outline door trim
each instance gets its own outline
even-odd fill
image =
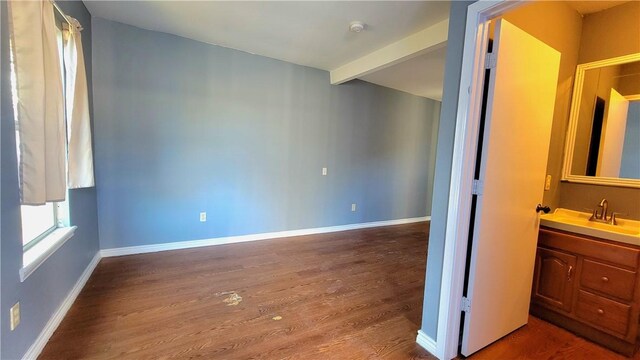
[[[525,3],[520,1],[498,0],[500,1],[479,1],[468,6],[456,121],[451,179],[449,192],[441,286],[436,343],[436,356],[441,359],[451,359],[457,356],[460,330],[461,309],[470,221],[470,214],[475,166],[477,151],[486,57],[488,41],[489,21]]]

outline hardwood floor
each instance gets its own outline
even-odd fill
[[[276,359],[323,359],[404,358],[433,359],[414,342],[421,318],[427,246],[428,222],[335,233],[103,259],[65,318],[41,354],[41,359],[149,359],[163,358],[246,359],[253,358]]]
[[[414,343],[421,317],[427,244],[428,222],[335,233],[103,259],[65,318],[41,354],[40,359],[304,359],[435,359]],[[471,359],[626,359],[617,354],[534,317],[530,317],[528,325],[475,354]]]
[[[559,360],[563,359],[580,360],[624,360],[628,358],[575,335],[568,331],[533,316],[529,316],[529,321],[527,325],[467,358],[475,360],[489,360],[502,359]],[[640,359],[640,354],[636,353],[633,359]]]

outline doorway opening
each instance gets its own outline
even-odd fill
[[[496,281],[502,277],[484,273],[478,274],[478,264],[487,262],[491,257],[473,256],[477,244],[473,239],[481,233],[486,219],[507,218],[496,202],[483,203],[482,196],[486,196],[492,182],[501,176],[483,179],[483,171],[490,167],[484,157],[499,143],[491,138],[495,132],[492,116],[483,116],[491,111],[493,101],[487,99],[486,93],[495,96],[496,90],[487,79],[495,76],[487,69],[495,59],[488,50],[492,27],[502,19],[508,19],[509,13],[527,4],[507,2],[479,3],[468,6],[464,50],[458,101],[452,170],[445,239],[442,282],[436,346],[438,356],[442,358],[452,358],[458,355],[458,349],[463,350],[464,335],[471,327],[465,325],[476,306],[484,309],[484,304],[478,304],[474,292],[474,287],[483,286],[487,289],[498,290],[485,284],[478,285],[478,279],[492,278]],[[563,152],[571,102],[573,79],[576,69],[577,55],[565,54],[564,49],[556,43],[549,42],[542,36],[540,40],[562,54],[562,82],[556,77],[552,105],[552,113],[546,117],[552,119],[555,141],[551,141],[553,150]],[[558,186],[560,177],[564,179],[562,153],[553,168],[548,170],[546,164],[536,175],[540,192],[546,190],[551,182],[547,174],[554,174],[554,186]],[[517,290],[526,291],[526,309],[523,314],[528,315],[529,300],[531,293],[531,282],[538,235],[539,222],[528,229],[536,228],[533,248],[528,244],[529,258],[532,262],[528,269],[528,284]],[[525,152],[549,151],[549,140],[532,143]],[[511,211],[531,212],[548,207],[532,205],[525,208],[510,207]],[[536,97],[526,97],[518,102],[536,102]],[[567,271],[571,277],[575,275],[575,266],[568,266]],[[516,111],[510,124],[523,118]],[[476,350],[493,342],[485,341],[484,345],[477,343]],[[496,256],[494,262],[502,262],[505,258]],[[556,100],[556,89],[559,97],[564,96],[561,103]],[[483,252],[495,251],[500,246],[495,246]],[[494,221],[495,227],[502,227],[501,221]],[[505,227],[511,226],[511,221],[504,221]],[[574,62],[568,74],[567,69],[570,62]],[[496,235],[506,238],[506,232]],[[528,33],[528,27],[519,28]],[[518,21],[513,21],[514,26],[518,27]],[[578,30],[578,45],[581,36]],[[483,331],[491,326],[482,326]],[[500,53],[498,44],[497,57]],[[577,17],[582,14],[578,10]],[[555,199],[553,205],[557,206]]]
[[[443,264],[443,273],[438,320],[436,351],[439,358],[453,358],[457,356],[462,324],[462,297],[466,293],[465,284],[469,280],[467,271],[469,239],[472,230],[470,226],[471,222],[473,197],[473,180],[476,173],[476,158],[480,129],[480,121],[483,105],[483,97],[485,93],[485,63],[489,45],[489,33],[491,20],[522,4],[513,2],[491,3],[477,2],[468,7],[460,86],[458,97],[458,112],[456,118],[456,127],[449,202],[447,218]]]

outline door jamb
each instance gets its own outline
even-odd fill
[[[487,1],[482,0],[468,6],[458,102],[451,176],[448,203],[442,277],[436,344],[436,356],[441,359],[451,359],[457,356],[459,341],[462,298],[470,220],[472,188],[477,151],[479,127],[488,39],[489,21],[525,3],[524,1],[511,1],[505,0]]]

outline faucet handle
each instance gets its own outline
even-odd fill
[[[621,215],[624,216],[628,216],[628,213],[617,212],[613,212],[612,211],[611,216],[608,222],[613,225],[618,225],[617,218],[617,217]]]

